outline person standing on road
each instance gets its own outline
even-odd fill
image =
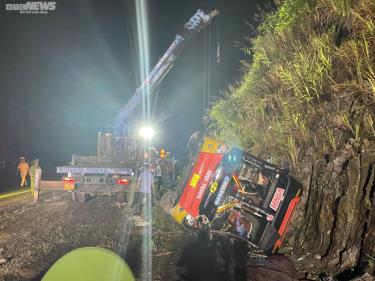
[[[156,165],[155,171],[156,181],[155,179],[156,185],[156,191],[158,198],[161,197],[161,190],[162,178],[161,163],[161,159]]]
[[[6,174],[7,166],[6,160],[4,157],[1,161],[0,166],[0,170],[2,175],[5,175]]]
[[[20,162],[17,169],[17,174],[19,173],[21,177],[21,180],[20,187],[25,187],[27,186],[26,177],[30,172],[29,166],[27,162],[26,163],[26,158],[22,156],[20,159]]]
[[[39,159],[36,159],[32,161],[32,166],[30,168],[30,185],[32,193],[34,193],[35,185],[35,180],[36,170],[41,167],[39,167]]]
[[[142,205],[144,205],[144,203],[147,207],[152,201],[152,194],[154,191],[154,176],[152,172],[152,170],[149,164],[145,164],[145,165],[142,172],[140,173],[137,186],[137,198],[136,202],[134,206],[135,211],[137,214],[141,214],[142,210]]]

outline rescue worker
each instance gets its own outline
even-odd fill
[[[204,130],[204,133],[209,136],[213,136],[211,126],[212,122],[211,118],[208,115],[204,115],[202,118],[202,122]]]
[[[162,148],[159,153],[159,157],[162,158],[166,158],[166,153],[164,149]]]
[[[27,186],[26,177],[30,172],[29,166],[27,162],[26,163],[26,158],[22,156],[20,159],[20,162],[17,169],[17,174],[19,173],[21,177],[21,180],[20,187],[25,187]]]
[[[200,133],[199,131],[195,131],[190,137],[188,142],[187,144],[187,148],[189,152],[189,156],[188,157],[190,161],[197,153],[199,149],[200,141]]]
[[[139,176],[137,187],[136,201],[133,207],[135,211],[135,213],[140,214],[141,214],[142,210],[143,204],[149,205],[152,201],[152,194],[154,191],[154,177],[153,173],[152,168],[149,164],[145,164],[145,165],[142,171]]]
[[[31,181],[30,185],[32,193],[34,193],[35,185],[35,179],[36,171],[39,167],[40,169],[39,163],[39,159],[36,159],[32,161],[32,166],[30,168],[30,181]]]
[[[161,193],[162,177],[161,164],[159,160],[156,164],[155,172],[156,182],[156,192],[158,197],[161,197]]]

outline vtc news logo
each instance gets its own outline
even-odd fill
[[[48,14],[49,11],[54,11],[56,8],[56,2],[53,2],[49,1],[47,2],[36,2],[16,3],[9,3],[5,4],[5,10],[8,11],[17,11],[21,14]]]

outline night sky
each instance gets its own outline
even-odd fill
[[[111,123],[120,107],[126,103],[140,83],[134,1],[69,0],[57,1],[56,9],[45,15],[23,15],[13,11],[5,11],[5,3],[23,3],[27,2],[10,0],[2,3],[0,10],[0,158],[8,160],[8,167],[15,171],[19,156],[24,155],[30,160],[37,157],[41,159],[41,165],[47,178],[53,178],[55,167],[69,162],[73,153],[83,155],[96,154],[97,131],[104,131],[107,125]],[[187,140],[192,132],[201,127],[202,109],[202,94],[204,90],[204,71],[208,63],[208,56],[204,54],[204,41],[208,45],[208,37],[211,32],[211,95],[215,96],[241,77],[240,60],[247,59],[235,42],[245,42],[244,37],[254,35],[245,22],[256,24],[254,18],[260,4],[264,10],[272,1],[260,0],[205,0],[174,1],[170,0],[150,0],[148,5],[151,67],[155,64],[174,39],[176,33],[182,30],[184,23],[200,8],[207,12],[217,7],[222,14],[214,20],[210,28],[194,37],[184,49],[174,67],[165,78],[153,97],[153,119],[157,124],[158,129],[156,142],[164,144],[166,148],[179,157],[183,157]],[[219,33],[221,48],[221,62],[216,64],[216,47]]]

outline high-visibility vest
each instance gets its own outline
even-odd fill
[[[161,149],[159,154],[160,156],[160,158],[165,158],[166,156],[166,151],[165,153],[164,149]]]

